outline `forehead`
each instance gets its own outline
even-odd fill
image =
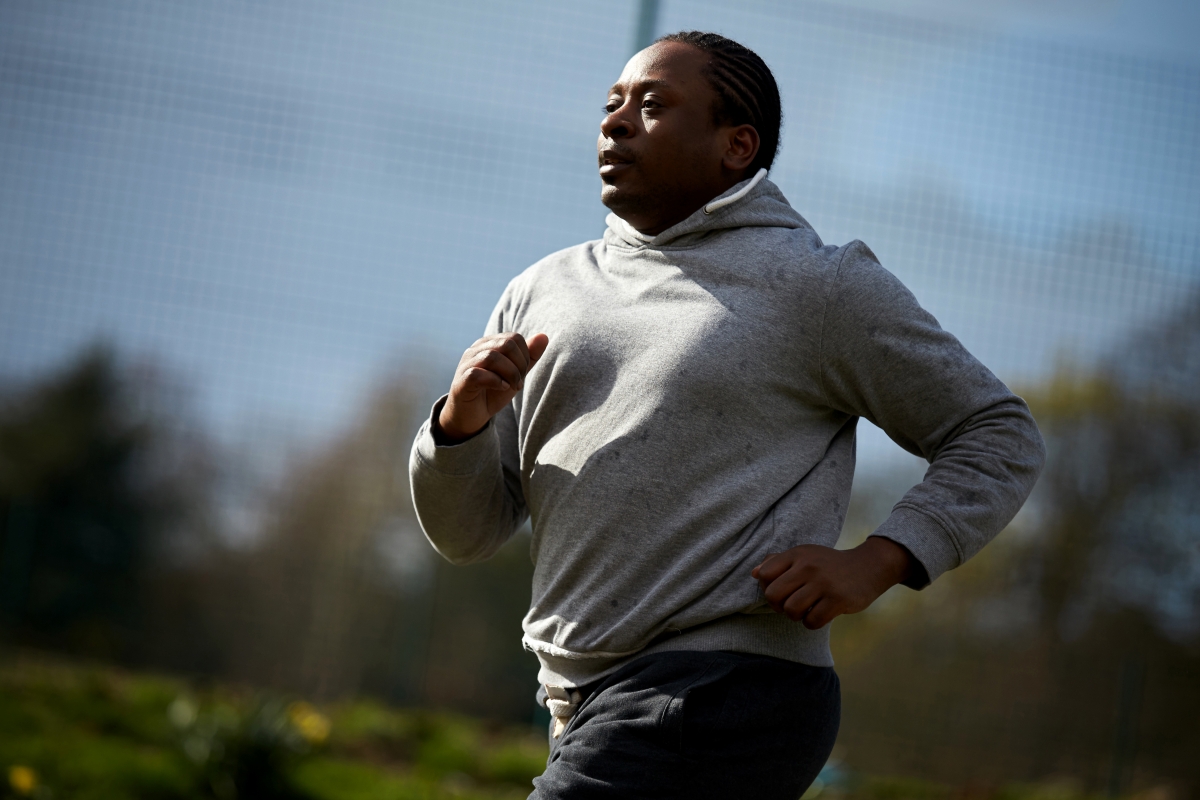
[[[621,93],[653,87],[677,91],[684,94],[695,92],[711,93],[711,88],[703,72],[708,60],[707,54],[692,45],[676,42],[659,42],[635,54],[627,63],[620,76],[610,91]]]

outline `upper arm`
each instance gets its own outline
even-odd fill
[[[856,241],[845,247],[826,302],[820,345],[821,383],[828,405],[845,413],[863,417],[880,427],[905,450],[932,460],[957,429],[975,413],[1013,398],[1012,393],[952,335],[945,331],[896,277],[882,267],[866,245]]]

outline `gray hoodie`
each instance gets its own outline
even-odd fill
[[[549,334],[549,347],[518,395],[480,434],[456,446],[437,446],[427,420],[414,441],[410,463],[412,494],[422,528],[437,551],[457,565],[489,558],[530,516],[535,570],[523,641],[541,660],[541,683],[576,687],[603,676],[637,655],[664,650],[734,650],[829,666],[828,627],[814,631],[769,610],[750,572],[767,556],[803,544],[835,545],[844,522],[855,464],[855,428],[860,416],[878,425],[901,447],[928,460],[931,466],[874,534],[902,543],[920,562],[930,581],[974,555],[1008,523],[1028,496],[1044,462],[1044,445],[1026,404],[969,353],[858,240],[842,247],[825,245],[774,184],[764,179],[740,199],[709,214],[703,209],[654,238],[641,234],[613,214],[603,238],[551,254],[515,278],[503,294],[485,331]]]

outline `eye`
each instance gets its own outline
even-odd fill
[[[642,109],[647,109],[661,107],[660,103],[652,99],[645,99],[642,104]]]
[[[620,103],[617,101],[608,101],[603,108],[605,114],[611,114],[620,107]]]

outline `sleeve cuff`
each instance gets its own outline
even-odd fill
[[[924,569],[925,575],[905,584],[915,589],[922,589],[945,572],[958,566],[962,559],[957,547],[944,527],[933,517],[908,506],[898,506],[872,535],[884,537],[905,547]]]
[[[491,421],[480,431],[469,439],[454,445],[443,446],[436,443],[433,433],[433,422],[448,397],[444,395],[434,403],[429,416],[423,423],[414,442],[414,450],[419,460],[441,474],[457,476],[468,476],[476,474],[488,465],[499,460],[500,450],[495,428]]]

